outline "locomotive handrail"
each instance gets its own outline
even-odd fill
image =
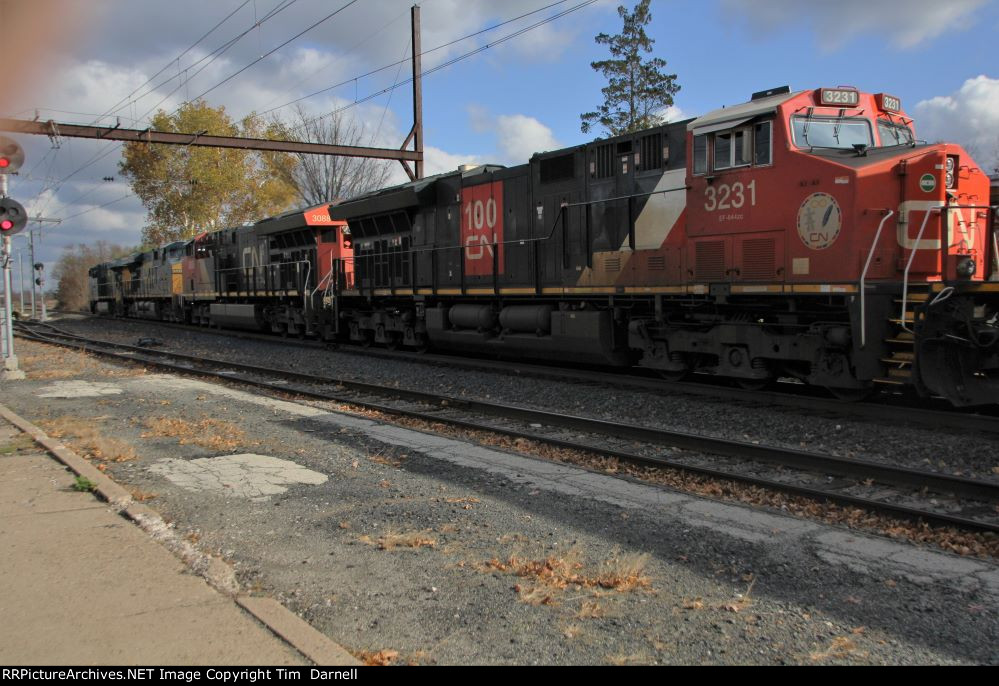
[[[254,265],[247,267],[232,267],[215,270],[215,276],[220,285],[225,285],[225,281],[222,277],[231,272],[236,272],[239,277],[249,270],[253,273],[253,291],[257,292],[257,274],[262,273],[265,278],[265,290],[281,290],[266,282],[270,280],[276,269],[280,280],[280,273],[282,269],[294,266],[296,271],[296,277],[301,277],[301,265],[305,264],[309,266],[305,273],[306,281],[311,274],[311,262],[307,260],[299,260],[291,262],[282,262],[263,265]],[[303,295],[308,293],[307,283],[303,286],[300,278],[296,278],[296,289],[302,291]],[[236,292],[243,290],[248,292],[251,290],[248,283],[241,284],[245,287],[240,289],[237,282]],[[227,285],[225,289],[220,288],[219,292],[225,291],[229,292]]]
[[[320,289],[324,289],[324,295],[326,295],[332,282],[333,270],[333,263],[334,261],[332,252],[330,254],[330,268],[327,273],[326,276],[318,280],[316,288],[312,291],[311,296],[312,298]],[[326,287],[323,286],[325,282]]]
[[[909,273],[930,216],[935,212],[940,213],[945,207],[934,207],[926,210],[926,214],[912,248],[904,273],[901,312],[901,327],[907,331],[912,332],[906,325],[907,292],[908,292]],[[954,206],[945,206],[949,210]],[[944,242],[942,237],[940,242]]]
[[[863,349],[866,345],[866,332],[865,283],[867,274],[886,221],[894,215],[894,210],[886,209],[887,214],[882,218],[871,246],[860,280],[860,308],[861,330],[861,348]]]
[[[689,187],[685,185],[678,187],[634,194],[562,204],[547,235],[528,238],[513,239],[490,243],[490,245],[520,245],[550,240],[559,226],[562,212],[566,208],[602,203],[680,191],[687,191]],[[406,254],[413,254],[425,252],[435,252],[447,250],[466,250],[468,246],[461,244],[460,245],[415,247],[411,248]],[[400,254],[390,251],[366,253],[361,258],[375,257]]]
[[[689,190],[689,185],[614,197],[581,201],[573,203],[561,203],[547,235],[498,241],[487,244],[492,246],[495,260],[497,246],[533,244],[536,248],[540,243],[552,240],[567,208],[586,206],[628,199]],[[357,264],[366,259],[406,255],[411,257],[429,252],[434,260],[441,251],[452,250],[460,251],[461,257],[459,268],[463,271],[458,282],[463,293],[465,288],[464,267],[464,256],[470,246],[463,244],[458,245],[413,247],[404,252],[385,251],[365,253],[342,258],[343,261],[350,260]],[[436,268],[434,268],[432,277],[436,282]],[[364,285],[358,284],[360,290],[364,289]],[[495,282],[496,271],[494,267],[493,274]]]

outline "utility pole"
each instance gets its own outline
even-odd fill
[[[3,211],[4,220],[0,224],[0,228],[3,232],[2,241],[2,252],[0,256],[2,263],[2,277],[4,292],[2,351],[3,355],[3,366],[0,372],[0,379],[7,380],[18,380],[26,378],[24,372],[19,369],[17,357],[14,352],[13,340],[12,283],[10,264],[12,252],[12,235],[19,230],[16,219],[9,218],[16,215],[16,209],[20,205],[3,204]],[[6,201],[8,193],[8,173],[0,173],[0,201]],[[19,225],[23,227],[23,217]]]
[[[137,142],[149,144],[163,144],[225,148],[391,160],[399,161],[410,179],[415,180],[423,178],[424,168],[424,135],[423,122],[420,6],[415,4],[411,7],[413,76],[413,126],[401,148],[395,149],[336,145],[302,142],[209,135],[207,131],[197,132],[173,132],[155,131],[151,128],[141,129],[128,129],[120,126],[120,120],[113,126],[93,126],[59,122],[0,118],[0,131],[47,136],[54,140],[64,137],[75,137],[111,141]],[[415,170],[409,165],[414,162]],[[413,150],[408,148],[413,142]]]
[[[33,319],[36,318],[36,290],[37,288],[40,304],[40,321],[45,322],[47,317],[44,289],[44,264],[40,262],[35,262],[35,233],[34,229],[29,229],[29,257],[33,272],[37,272],[37,276],[32,276],[31,309],[31,315]],[[39,224],[46,223],[60,224],[62,219],[48,218],[44,218],[39,215],[32,218],[28,221]]]
[[[23,317],[25,308],[24,307],[24,285],[23,254],[23,249],[18,251],[18,269],[19,276],[18,278],[19,288],[20,306],[19,311]]]
[[[414,5],[411,10],[413,89],[413,108],[414,124],[413,129],[414,147],[419,156],[415,163],[415,179],[422,179],[424,175],[424,157],[422,87],[422,64],[421,55],[422,51],[421,36],[421,15],[419,5]]]

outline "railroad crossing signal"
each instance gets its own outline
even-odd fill
[[[17,172],[23,164],[25,159],[23,149],[17,142],[10,138],[5,136],[0,136],[0,174],[8,174]]]
[[[23,206],[18,202],[10,198],[5,197],[0,199],[0,235],[5,236],[11,236],[16,234],[23,230],[27,223],[28,216]]]

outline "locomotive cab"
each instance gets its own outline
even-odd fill
[[[688,273],[701,292],[713,294],[717,302],[739,302],[761,325],[789,321],[802,328],[798,340],[817,334],[826,338],[811,360],[779,365],[797,377],[835,389],[913,385],[922,392],[941,394],[957,403],[996,402],[999,390],[992,379],[999,339],[990,284],[983,284],[999,254],[986,176],[961,146],[920,142],[898,98],[884,93],[868,94],[846,86],[794,92],[784,88],[757,94],[749,103],[712,112],[688,124]],[[724,360],[730,344],[722,342],[719,372],[739,376]],[[753,362],[768,370],[783,356],[779,353]],[[750,343],[737,359],[755,355],[761,348]],[[950,354],[964,359],[960,371],[944,359]],[[764,295],[784,295],[775,307]],[[815,309],[814,318],[800,316],[802,309]],[[796,316],[779,312],[788,307],[799,310]],[[772,337],[774,353],[785,344]],[[742,337],[753,338],[753,329],[743,328]],[[839,323],[836,309],[849,319]],[[954,350],[960,340],[967,350]]]

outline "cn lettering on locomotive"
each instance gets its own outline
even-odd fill
[[[697,118],[534,156],[523,165],[466,167],[359,197],[193,238],[90,269],[94,312],[259,329],[367,344],[448,349],[507,356],[647,367],[673,379],[696,372],[723,376],[753,388],[787,377],[823,387],[844,398],[858,398],[885,387],[943,396],[959,406],[999,401],[999,240],[989,177],[958,144],[921,142],[898,97],[839,87],[796,91],[775,88]]]
[[[486,276],[494,274],[494,262],[496,273],[504,272],[503,219],[503,183],[499,181],[462,189],[462,219],[461,242],[464,247],[465,273],[470,276]]]

